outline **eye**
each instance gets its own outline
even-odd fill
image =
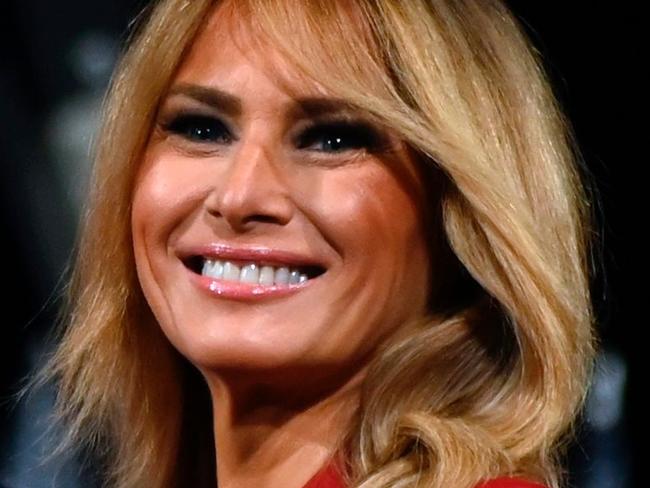
[[[338,153],[353,150],[366,149],[370,152],[376,151],[382,144],[382,138],[376,130],[368,124],[363,122],[357,122],[339,121],[341,122],[319,123],[308,128],[298,137],[297,143],[298,149],[310,149],[321,152],[332,153]]]
[[[213,143],[226,144],[232,142],[233,138],[231,133],[226,126],[220,119],[210,116],[198,114],[179,114],[163,125],[164,129],[168,132],[182,137],[190,141],[202,143]]]

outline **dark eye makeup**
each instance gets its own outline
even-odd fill
[[[364,149],[371,153],[377,152],[385,145],[385,138],[370,124],[364,121],[346,120],[339,121],[317,122],[309,126],[298,135],[295,142],[298,149],[309,149],[321,152],[336,153],[352,150]]]
[[[180,136],[192,142],[203,143],[212,143],[227,144],[233,141],[234,138],[226,125],[219,119],[215,117],[202,114],[184,113],[179,113],[167,121],[163,121],[161,125],[166,132]]]
[[[387,138],[381,131],[365,120],[357,120],[346,117],[338,120],[334,118],[320,121],[312,121],[292,137],[292,142],[297,149],[305,150],[329,155],[333,155],[350,151],[365,150],[370,153],[378,153],[385,149],[388,143]],[[180,112],[159,123],[163,130],[167,133],[181,137],[190,143],[202,145],[210,145],[214,144],[227,145],[237,140],[226,123],[216,116],[189,112]]]

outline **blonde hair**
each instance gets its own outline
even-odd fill
[[[432,245],[446,252],[446,267],[435,270],[440,286],[431,297],[431,315],[381,350],[365,381],[360,409],[345,441],[344,461],[349,482],[363,488],[415,486],[471,488],[481,479],[504,475],[520,476],[558,488],[564,483],[561,456],[586,395],[596,347],[589,288],[591,214],[575,144],[536,53],[512,14],[498,0],[361,0],[355,1],[241,0],[233,3],[243,25],[276,48],[298,71],[401,134],[433,179],[434,171],[445,179],[431,199]],[[67,327],[59,347],[44,371],[59,383],[58,411],[69,427],[68,442],[84,441],[98,452],[112,487],[213,486],[215,473],[209,397],[199,376],[163,337],[142,294],[136,277],[130,230],[130,203],[135,172],[159,104],[186,52],[216,3],[210,0],[163,0],[153,7],[125,53],[113,79],[97,147],[92,187],[68,295]]]

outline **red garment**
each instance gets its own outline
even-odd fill
[[[303,488],[345,488],[341,477],[334,464],[330,464],[315,475]],[[517,478],[512,478],[502,477],[478,484],[476,488],[545,488],[543,485]]]
[[[480,484],[475,488],[546,488],[545,486],[537,483],[529,481],[519,478],[502,477],[496,479],[490,480],[486,482]]]
[[[345,488],[341,476],[336,468],[335,464],[329,464],[313,476],[303,488]]]

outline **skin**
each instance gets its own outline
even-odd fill
[[[315,120],[297,106],[304,97],[334,98],[314,83],[303,80],[272,48],[254,51],[234,44],[225,26],[237,21],[217,7],[184,60],[161,107],[135,182],[132,216],[133,243],[138,274],[144,293],[166,338],[204,375],[212,396],[219,485],[223,487],[302,487],[331,456],[351,419],[359,400],[359,385],[376,350],[408,320],[425,313],[430,258],[422,225],[422,194],[417,165],[404,144],[387,129],[374,126],[383,136],[381,150],[347,147],[334,151],[323,136],[306,147],[297,147],[295,136]],[[318,257],[328,264],[327,272],[307,289],[286,298],[252,304],[201,294],[189,279],[189,271],[175,254],[182,246],[222,242],[233,246],[260,245]],[[224,121],[233,137],[206,141],[197,139],[195,129],[181,133],[168,129],[179,114],[188,111]],[[196,87],[218,89],[240,100],[239,114],[195,99]],[[277,73],[282,73],[284,83],[278,83]]]

